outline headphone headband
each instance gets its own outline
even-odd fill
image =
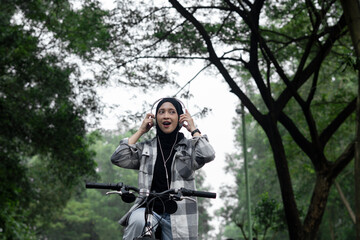
[[[185,106],[183,102],[177,98],[173,97],[169,97],[169,98],[173,98],[174,99],[178,102],[179,102],[181,106],[184,113],[185,113]],[[161,98],[159,99],[153,103],[151,109],[151,113],[153,113],[154,106],[164,99],[165,98]],[[156,113],[155,114],[156,116]]]

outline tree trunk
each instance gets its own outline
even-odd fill
[[[324,214],[331,186],[331,180],[328,179],[328,177],[318,174],[314,188],[313,194],[311,200],[307,215],[304,221],[304,239],[308,240],[312,240],[316,239],[316,235],[319,229],[323,215]]]
[[[275,123],[268,119],[268,123],[272,126],[263,127],[268,136],[273,153],[278,177],[281,190],[282,198],[289,234],[291,240],[303,240],[303,229],[302,224],[300,220],[299,213],[297,208],[290,176],[289,169],[285,153],[280,134]]]
[[[356,228],[356,240],[360,240],[360,62],[358,57],[358,64],[357,62],[358,68],[359,78],[358,91],[357,106],[356,115],[357,113],[356,122],[357,126],[356,129],[356,133],[357,135],[355,143],[355,167],[354,171],[355,177],[355,210],[356,220],[355,224]]]
[[[348,26],[356,55],[357,59],[356,65],[358,72],[358,96],[357,100],[356,121],[356,129],[355,152],[355,167],[354,171],[355,179],[355,198],[356,232],[356,239],[360,240],[360,28],[359,30],[360,22],[360,4],[359,0],[341,0],[341,2]]]

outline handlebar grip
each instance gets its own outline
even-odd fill
[[[86,183],[86,188],[100,189],[104,189],[119,190],[117,191],[121,190],[121,189],[123,185],[121,184],[114,184],[98,183]]]
[[[210,192],[198,191],[194,191],[194,196],[200,197],[211,198],[216,198],[216,193]]]
[[[183,188],[182,187],[181,191],[184,197],[185,196],[192,196],[199,197],[212,198],[216,198],[216,193],[211,192],[199,191],[191,190]]]

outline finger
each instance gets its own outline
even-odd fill
[[[146,127],[149,131],[153,126],[154,125],[152,120],[151,121],[150,118],[148,122],[147,120]]]
[[[181,114],[179,120],[179,121],[183,121],[186,117],[186,115],[185,114]]]
[[[146,118],[154,118],[154,114],[150,113],[147,113],[146,116]]]

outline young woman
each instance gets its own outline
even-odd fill
[[[146,114],[146,116],[137,132],[129,138],[121,140],[119,145],[113,154],[111,158],[112,163],[120,167],[131,169],[135,169],[139,171],[139,188],[151,191],[161,192],[171,188],[178,189],[182,187],[195,190],[195,186],[194,171],[200,168],[215,158],[215,153],[206,136],[202,134],[196,127],[194,122],[190,114],[187,110],[183,111],[181,102],[174,98],[162,98],[157,105],[155,115],[151,113]],[[187,199],[177,202],[178,206],[176,212],[170,215],[171,210],[167,206],[166,201],[155,199],[155,201],[151,201],[154,212],[154,227],[158,220],[161,227],[163,240],[170,239],[182,240],[191,239],[197,239],[198,231],[198,215],[196,202]],[[127,214],[120,219],[120,224],[126,226],[123,240],[132,240],[142,234],[145,222],[144,212],[145,212],[144,204],[139,197],[133,206]],[[138,142],[139,138],[151,129],[155,125],[156,127],[156,137],[150,140],[142,142]],[[183,133],[179,132],[182,126],[191,132],[192,138],[190,139],[185,138]]]

